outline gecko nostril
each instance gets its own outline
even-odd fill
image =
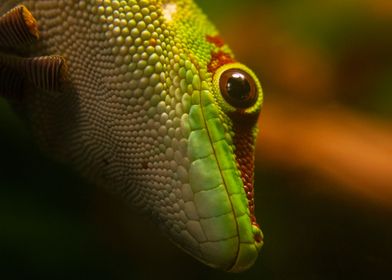
[[[253,234],[255,242],[259,244],[264,242],[263,241],[264,239],[263,234],[260,229],[258,225],[256,224],[252,224]]]
[[[254,234],[254,238],[257,243],[261,243],[263,240],[263,238],[260,231],[259,231]]]

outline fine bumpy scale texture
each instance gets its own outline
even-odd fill
[[[107,188],[147,212],[161,229],[177,246],[209,266],[232,272],[243,271],[252,266],[263,243],[263,236],[255,219],[253,191],[254,149],[258,117],[263,97],[259,81],[250,69],[236,61],[230,49],[219,36],[215,28],[192,0],[131,0],[125,1],[91,0],[80,1],[66,0],[0,1],[0,95],[7,97],[23,114],[43,148],[54,157],[67,162],[96,184]]]

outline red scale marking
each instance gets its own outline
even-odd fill
[[[248,207],[250,211],[252,224],[258,226],[255,215],[254,192],[254,136],[253,131],[255,123],[256,125],[258,115],[245,115],[240,111],[237,112],[230,115],[229,116],[233,122],[233,127],[234,133],[233,142],[235,146],[235,153],[236,157],[237,165],[241,173],[242,180],[244,184],[244,189],[247,196],[248,202]]]
[[[219,50],[217,51],[213,51],[211,54],[211,59],[208,65],[208,71],[211,73],[215,73],[217,69],[226,64],[232,63],[236,62],[232,56],[232,55],[221,50],[220,50],[225,44],[224,40],[218,35],[213,36],[209,35],[206,36],[206,41],[216,46]]]
[[[236,62],[233,57],[229,54],[222,51],[220,51],[212,53],[212,55],[210,63],[208,65],[208,70],[210,73],[214,73],[222,66],[226,64],[232,63]]]
[[[206,38],[207,41],[213,44],[217,47],[219,48],[223,47],[225,43],[224,44],[224,40],[218,35],[214,36],[207,35]]]
[[[155,38],[151,38],[150,41],[150,46],[154,46],[153,47],[157,46],[157,40]]]
[[[215,73],[219,68],[220,67],[226,64],[235,62],[234,58],[229,54],[222,51],[218,51],[217,53],[212,53],[211,56],[211,60],[207,67],[209,73]]]

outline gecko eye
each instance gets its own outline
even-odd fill
[[[222,95],[227,102],[233,106],[237,108],[245,109],[250,107],[255,104],[258,98],[258,92],[257,88],[256,83],[252,76],[240,69],[230,69],[223,72],[220,77],[219,84]]]

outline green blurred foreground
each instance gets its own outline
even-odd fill
[[[69,169],[46,158],[37,148],[26,130],[1,98],[0,107],[0,279],[7,279],[223,279],[382,279],[391,274],[392,252],[392,181],[391,177],[392,159],[392,39],[390,32],[392,25],[392,3],[386,0],[276,1],[252,1],[216,0],[199,2],[218,26],[240,60],[248,64],[260,74],[266,97],[262,118],[256,179],[256,214],[266,237],[265,246],[254,268],[240,275],[225,274],[205,267],[173,246],[154,226],[105,192],[87,184]]]

